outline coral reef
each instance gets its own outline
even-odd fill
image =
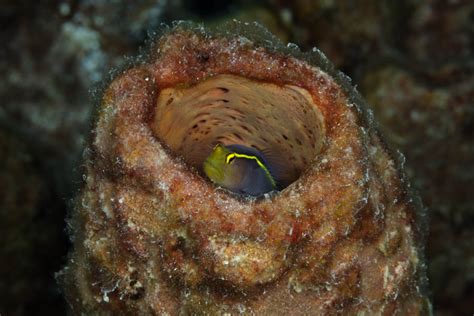
[[[459,297],[466,292],[468,296],[454,308],[469,311],[473,299],[469,295],[469,285],[473,282],[471,277],[473,268],[470,263],[474,254],[472,250],[472,205],[470,201],[470,184],[474,179],[474,146],[472,146],[472,132],[471,128],[474,112],[470,106],[472,101],[474,83],[473,78],[465,78],[448,87],[444,86],[436,88],[430,85],[430,80],[423,79],[403,68],[391,66],[386,66],[368,73],[361,88],[366,91],[367,100],[374,105],[374,111],[391,143],[407,153],[407,172],[414,181],[415,186],[422,189],[424,201],[431,208],[431,231],[427,255],[432,259],[429,272],[433,282],[435,297],[440,302],[449,298]],[[456,201],[456,206],[452,205],[449,201]],[[456,242],[458,247],[451,247]]]
[[[227,26],[232,32],[209,31],[192,25],[180,24],[164,33],[151,48],[151,57],[119,75],[105,90],[87,157],[86,185],[78,200],[73,216],[74,249],[62,275],[72,313],[209,314],[297,314],[372,313],[423,315],[429,313],[430,307],[425,291],[424,265],[421,250],[423,238],[423,218],[416,200],[410,194],[396,158],[386,149],[359,95],[316,49],[306,54],[291,46],[285,47],[258,25],[235,23]],[[280,192],[260,199],[241,198],[219,189],[203,176],[200,167],[214,144],[236,142],[267,152],[275,151],[287,157],[287,187]]]
[[[470,315],[474,309],[474,267],[473,262],[474,203],[470,188],[474,180],[474,89],[474,42],[473,29],[474,3],[467,1],[435,1],[418,2],[413,8],[413,13],[406,23],[408,29],[400,52],[405,54],[403,59],[387,61],[368,71],[360,78],[360,88],[374,110],[374,114],[388,140],[406,155],[406,169],[414,186],[419,192],[430,214],[430,233],[427,244],[428,273],[432,290],[435,310],[438,315]]]
[[[365,67],[367,63],[378,62],[379,57],[399,41],[398,35],[405,28],[403,22],[409,11],[409,1],[383,1],[364,0],[356,2],[352,1],[302,0],[289,1],[281,0],[271,0],[270,2],[276,10],[280,10],[290,17],[286,23],[290,40],[303,47],[310,48],[315,46],[322,50],[337,67],[346,71],[351,71],[351,76],[356,75],[352,71],[360,67]]]
[[[52,206],[59,202],[51,200],[50,191],[46,188],[41,180],[43,174],[38,171],[37,164],[27,145],[17,137],[13,136],[7,130],[0,128],[0,229],[1,233],[0,250],[0,313],[7,315],[19,315],[26,314],[33,309],[39,314],[48,313],[48,304],[53,304],[61,308],[63,300],[60,293],[54,283],[49,281],[57,270],[56,262],[60,261],[60,257],[66,250],[63,231],[63,218],[54,216],[54,210]],[[38,304],[37,296],[40,291],[46,294],[45,304]]]

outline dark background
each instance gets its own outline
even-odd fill
[[[351,77],[372,108],[387,141],[404,153],[406,169],[414,187],[421,195],[430,218],[430,229],[425,250],[435,315],[471,315],[474,311],[474,9],[474,1],[456,1],[306,0],[230,1],[208,0],[154,1],[148,0],[126,1],[47,1],[3,0],[0,7],[0,307],[0,315],[64,315],[66,308],[55,275],[65,263],[69,245],[65,218],[81,185],[81,157],[91,125],[91,116],[102,82],[109,81],[113,69],[121,68],[137,56],[151,32],[160,28],[160,24],[185,19],[215,24],[231,19],[260,22],[285,42],[294,42],[306,51],[315,46],[321,49],[336,66]]]

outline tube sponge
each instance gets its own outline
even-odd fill
[[[86,161],[86,183],[77,201],[70,224],[73,229],[74,247],[61,278],[73,313],[134,314],[256,314],[260,315],[375,314],[424,315],[430,313],[422,254],[423,216],[402,175],[397,156],[386,148],[361,98],[344,75],[336,71],[318,50],[303,54],[294,46],[284,46],[261,26],[232,22],[225,31],[208,29],[188,23],[179,23],[163,32],[152,46],[149,58],[138,63],[115,78],[104,92]],[[264,152],[278,165],[284,184],[281,191],[258,198],[236,196],[216,186],[202,174],[202,163],[217,143],[246,145]]]

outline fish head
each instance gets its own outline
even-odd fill
[[[228,149],[220,144],[217,144],[214,148],[212,152],[203,163],[203,168],[204,172],[211,181],[218,185],[225,187],[232,187],[235,182],[238,170],[235,167],[232,160],[228,161],[227,162],[227,158],[232,152]]]

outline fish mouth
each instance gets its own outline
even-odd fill
[[[211,181],[215,182],[220,177],[221,173],[217,166],[211,162],[207,161],[206,160],[203,164],[203,169],[205,174]]]

